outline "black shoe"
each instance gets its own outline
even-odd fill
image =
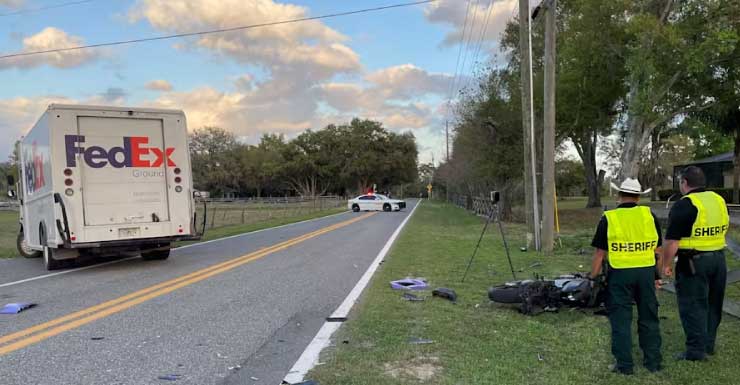
[[[714,356],[715,355],[715,351],[712,347],[712,349],[708,349],[706,350],[706,354],[710,356]]]
[[[707,360],[706,355],[703,355],[699,357],[688,355],[687,352],[679,352],[681,353],[677,353],[674,357],[677,361],[705,361]]]
[[[609,364],[609,370],[613,373],[614,373],[625,375],[633,375],[634,373],[633,368],[623,368],[619,367],[615,364],[611,364],[610,366]]]

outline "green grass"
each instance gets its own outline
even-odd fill
[[[16,240],[19,228],[18,221],[18,211],[0,211],[0,258],[9,258],[17,256],[16,244]]]
[[[607,365],[612,363],[608,319],[577,310],[561,309],[560,313],[547,313],[532,317],[520,315],[514,307],[489,303],[486,293],[487,287],[512,279],[497,227],[489,229],[464,284],[460,281],[482,226],[481,220],[457,208],[433,202],[424,202],[411,220],[369,286],[358,305],[335,337],[336,345],[323,353],[321,359],[324,364],[316,367],[308,376],[324,385],[397,384],[576,384],[599,383],[632,385],[641,384],[734,384],[740,372],[736,363],[740,355],[740,321],[727,315],[720,329],[717,355],[705,363],[675,363],[669,356],[682,350],[684,339],[673,294],[659,292],[661,324],[666,370],[658,374],[650,374],[640,366],[641,355],[634,335],[636,375],[629,378],[607,373]],[[544,257],[536,253],[518,251],[524,240],[522,225],[504,224],[519,279],[531,277],[533,273],[552,275],[588,270],[591,254],[590,239],[600,213],[593,210],[565,210],[560,217],[563,221],[562,246],[553,257]],[[423,302],[404,302],[399,292],[390,289],[387,282],[408,276],[426,277],[432,287],[450,287],[459,295],[458,305],[431,296],[429,292],[419,294],[428,298]],[[414,337],[434,340],[431,345],[410,345],[407,340]],[[413,371],[433,372],[430,379],[419,380]],[[535,262],[542,262],[541,266],[529,268]]]

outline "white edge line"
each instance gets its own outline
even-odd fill
[[[321,351],[329,345],[333,334],[341,326],[341,322],[325,322],[316,335],[306,348],[285,377],[283,383],[292,384],[296,384],[303,381],[306,374],[315,366],[318,361]],[[385,257],[403,228],[421,203],[420,200],[391,236],[374,260],[349,294],[331,316],[330,318],[346,318],[349,312],[369,282],[371,278]]]
[[[138,258],[140,257],[136,256],[103,263],[58,272],[42,275],[8,283],[0,284],[0,288],[16,285],[33,281],[52,277],[71,273],[109,265]],[[287,224],[266,228],[245,233],[237,234],[232,236],[196,243],[175,248],[174,250],[179,250],[191,247],[198,246],[209,243],[245,236],[261,232],[300,224],[332,217],[347,213],[349,211],[344,211],[339,213]]]

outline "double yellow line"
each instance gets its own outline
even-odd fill
[[[4,355],[97,320],[120,312],[147,301],[230,270],[268,255],[285,249],[310,239],[346,226],[371,216],[376,213],[369,213],[321,229],[256,251],[228,261],[221,263],[178,277],[126,295],[52,320],[17,332],[0,337],[0,356]]]

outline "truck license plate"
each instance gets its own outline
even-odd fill
[[[139,236],[140,230],[139,226],[134,228],[120,228],[119,231],[119,238],[124,238],[135,237]]]

